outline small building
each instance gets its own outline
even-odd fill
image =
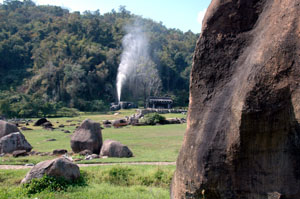
[[[147,108],[164,109],[171,109],[173,104],[173,100],[169,97],[149,97],[147,101]]]

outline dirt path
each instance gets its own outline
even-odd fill
[[[111,165],[155,165],[153,166],[158,165],[156,166],[176,165],[176,162],[128,162],[126,163],[105,163],[87,164],[76,164],[80,167],[100,166]],[[0,165],[0,170],[6,170],[25,169],[29,169],[33,167],[33,166],[15,165]]]

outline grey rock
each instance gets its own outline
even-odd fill
[[[52,138],[53,139],[48,139],[44,141],[56,141],[56,139]]]
[[[73,152],[78,153],[86,149],[90,150],[93,153],[99,154],[102,144],[102,134],[101,132],[100,123],[95,122],[91,120],[88,119],[83,121],[83,122],[79,128],[75,130],[71,137],[71,147],[73,151]]]
[[[133,154],[130,149],[126,146],[122,144],[119,142],[112,140],[105,140],[102,147],[100,155],[102,158],[102,156],[115,157],[121,157],[119,158],[126,157],[132,157],[133,155]]]
[[[79,151],[79,155],[86,156],[87,155],[91,155],[92,153],[92,151],[87,149],[85,150],[84,150],[80,152]]]
[[[34,123],[34,126],[40,126],[45,123],[48,122],[49,122],[46,118],[42,118],[38,120]]]
[[[41,162],[36,165],[29,171],[24,179],[23,179],[21,183],[29,183],[32,179],[37,178],[41,178],[45,175],[46,175],[59,178],[60,177],[70,181],[74,181],[80,177],[80,171],[78,166],[66,158],[62,157],[52,160],[48,160]]]
[[[22,131],[33,130],[33,129],[26,127],[21,127],[21,129]]]
[[[29,155],[27,151],[25,150],[15,150],[17,151],[13,151],[12,156],[13,154],[13,157],[28,156]]]
[[[12,133],[1,138],[0,141],[0,153],[12,153],[13,151],[20,150],[25,150],[28,152],[32,150],[32,146],[28,143],[23,134],[19,132],[15,132],[17,133]]]
[[[0,120],[0,138],[1,138],[12,133],[19,132],[20,132],[20,131],[17,126],[11,123],[5,122],[7,121]]]
[[[53,150],[52,154],[55,155],[62,155],[67,153],[68,151],[65,149],[57,149]]]

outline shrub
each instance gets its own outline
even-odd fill
[[[75,117],[79,115],[79,111],[78,110],[74,108],[63,107],[59,109],[58,110],[55,115],[55,117]]]
[[[67,191],[68,187],[73,186],[82,186],[86,185],[84,175],[81,175],[81,177],[75,181],[69,181],[63,178],[58,178],[45,175],[43,177],[38,179],[33,179],[30,183],[26,183],[22,185],[24,186],[22,187],[25,194],[30,195],[42,192],[43,191],[57,192],[62,191]]]
[[[126,186],[130,185],[130,179],[133,174],[132,175],[132,170],[128,168],[124,167],[115,167],[110,170],[109,169],[108,178],[109,183],[117,185],[121,185]]]
[[[166,120],[166,118],[165,117],[160,115],[157,113],[152,113],[145,115],[144,120],[145,123],[149,125],[154,125],[158,123],[160,124],[164,124]]]

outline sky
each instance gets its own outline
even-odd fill
[[[61,6],[68,9],[73,12],[74,11],[80,11],[81,13],[86,10],[94,11],[99,9],[101,14],[109,12],[113,9],[118,10],[120,5],[125,6],[127,11],[128,9],[131,13],[152,19],[157,22],[161,22],[168,28],[177,28],[185,32],[189,30],[195,33],[201,33],[201,23],[204,16],[206,10],[209,5],[211,0],[32,0],[38,5],[54,5]],[[4,0],[0,0],[1,4]]]

